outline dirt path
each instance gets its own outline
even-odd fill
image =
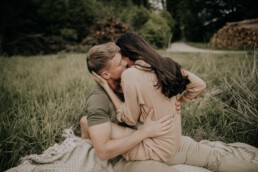
[[[223,51],[217,50],[201,49],[193,47],[190,46],[183,42],[175,42],[173,43],[172,43],[170,47],[166,50],[170,52],[191,52],[208,53],[243,53],[243,51]]]

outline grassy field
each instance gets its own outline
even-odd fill
[[[75,133],[79,136],[79,120],[82,115],[85,102],[88,94],[94,83],[86,68],[84,54],[59,54],[55,55],[27,57],[0,58],[0,134],[0,171],[16,166],[19,162],[19,158],[29,154],[40,153],[48,147],[63,140],[62,135],[63,129],[72,127]],[[227,142],[244,142],[258,147],[258,82],[257,78],[258,74],[256,66],[257,62],[253,52],[242,54],[210,54],[168,53],[161,50],[162,55],[171,57],[178,62],[185,68],[200,76],[207,84],[207,90],[203,96],[193,103],[182,106],[183,130],[183,134],[190,136],[197,140],[207,139],[212,140],[219,140]]]

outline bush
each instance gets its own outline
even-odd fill
[[[169,26],[169,24],[171,25],[170,21],[169,21],[160,14],[163,14],[159,11],[153,11],[150,16],[150,19],[143,25],[139,31],[140,36],[141,35],[150,43],[155,47],[158,48],[166,48],[168,45],[171,39],[171,30]]]
[[[133,29],[137,31],[138,30],[140,30],[143,25],[149,20],[151,16],[150,15],[150,11],[143,7],[137,7],[134,14],[132,18],[131,24]]]
[[[105,19],[96,23],[92,28],[90,33],[82,42],[83,45],[95,45],[102,44],[108,42],[115,42],[120,35],[124,33],[128,30],[128,27],[120,22],[111,17],[109,17]]]
[[[60,30],[60,35],[66,40],[70,42],[73,42],[77,40],[78,38],[78,36],[76,30],[73,29],[63,28]]]
[[[96,20],[102,18],[105,14],[105,10],[99,10],[99,7],[104,5],[100,1],[82,0],[56,0],[54,1],[50,0],[38,1],[30,0],[23,2],[16,0],[14,1],[16,2],[0,4],[4,7],[3,15],[4,21],[1,26],[0,32],[1,42],[1,48],[4,53],[11,56],[12,55],[23,54],[27,55],[41,53],[53,53],[51,41],[52,43],[55,38],[55,46],[63,48],[65,44],[70,44],[79,43],[89,32],[90,28]],[[55,48],[55,50],[59,50],[59,48]],[[51,45],[47,44],[50,42]]]
[[[168,45],[172,36],[172,30],[175,24],[175,22],[170,13],[165,10],[153,11],[150,10],[142,6],[133,6],[132,4],[128,4],[128,8],[123,9],[119,11],[119,15],[115,11],[111,14],[114,18],[119,20],[124,23],[128,24],[128,30],[130,30],[138,33],[151,44],[155,47],[160,48],[166,48]]]
[[[168,25],[171,29],[172,31],[175,26],[176,22],[168,11],[164,10],[163,9],[160,13],[161,17],[165,19],[166,19],[166,21]]]

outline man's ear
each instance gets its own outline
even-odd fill
[[[108,79],[110,79],[110,74],[107,72],[102,72],[101,75],[101,77],[107,80]]]

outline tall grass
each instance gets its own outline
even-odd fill
[[[19,158],[32,153],[40,153],[55,142],[60,142],[63,129],[72,127],[77,135],[79,135],[79,119],[83,114],[85,102],[88,94],[94,83],[87,71],[85,64],[85,55],[79,54],[57,54],[57,55],[26,57],[0,58],[0,134],[0,171],[16,166],[19,162]],[[257,68],[253,69],[254,63],[254,53],[238,54],[191,54],[183,53],[179,54],[169,53],[162,51],[163,55],[172,57],[186,68],[201,77],[207,84],[207,90],[205,94],[195,102],[187,105],[182,105],[183,130],[184,134],[192,137],[198,140],[204,139],[215,140],[221,140],[227,142],[234,142],[238,141],[248,143],[258,147],[258,99]]]
[[[33,153],[39,153],[54,143],[60,141],[62,132],[64,128],[74,127],[78,127],[80,115],[83,111],[84,104],[88,93],[93,84],[93,82],[87,72],[85,66],[85,60],[82,55],[66,55],[62,54],[60,55],[29,57],[18,57],[7,59],[1,58],[0,66],[1,70],[0,88],[1,92],[0,102],[1,141],[0,145],[1,149],[0,160],[1,171],[18,163],[19,157]]]
[[[185,66],[188,70],[192,71],[202,78],[207,84],[207,89],[202,98],[193,103],[187,105],[183,105],[182,109],[183,123],[183,131],[185,135],[191,136],[197,140],[205,139],[214,140],[219,140],[227,142],[245,142],[258,147],[258,84],[257,80],[258,72],[256,68],[257,61],[256,54],[251,53],[229,54],[175,54],[166,54]]]

